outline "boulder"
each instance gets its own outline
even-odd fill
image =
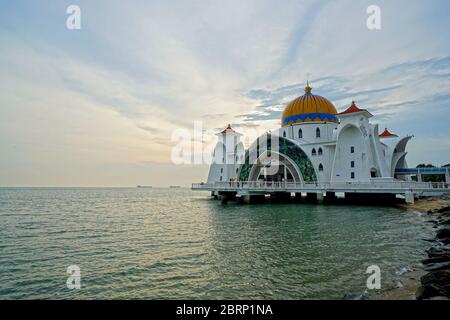
[[[438,287],[442,287],[450,285],[450,270],[442,270],[438,271],[433,271],[421,277],[421,281],[422,285],[434,285]]]
[[[438,296],[442,296],[441,292],[440,292],[439,288],[436,287],[432,285],[423,285],[418,288],[416,292],[416,299],[420,300],[427,299]]]
[[[450,270],[440,270],[438,271],[432,271],[421,278],[422,287],[421,285],[416,292],[416,299],[426,299],[439,296],[450,297]]]
[[[443,244],[441,245],[446,245],[450,244],[450,238],[447,238],[443,239],[439,239],[439,243]]]
[[[442,256],[444,257],[437,257],[425,259],[421,261],[422,263],[422,264],[426,265],[440,263],[445,262],[449,262],[450,260],[448,257]]]
[[[429,264],[425,267],[425,270],[428,271],[447,270],[450,270],[450,261],[446,261],[444,262]]]
[[[434,246],[427,250],[427,251],[429,258],[437,258],[435,257],[444,258],[450,260],[450,247],[447,245],[443,246]]]
[[[439,239],[450,238],[450,228],[443,228],[439,230],[438,231],[436,237]]]
[[[450,206],[446,206],[448,207],[444,207],[436,211],[439,213],[445,213],[450,212]]]

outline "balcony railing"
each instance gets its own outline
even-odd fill
[[[322,190],[368,190],[385,189],[394,190],[392,189],[417,191],[424,190],[449,190],[449,184],[444,182],[425,182],[403,181],[380,181],[358,182],[343,182],[321,183],[307,183],[285,182],[250,181],[249,181],[243,182],[226,182],[204,183],[192,183],[192,190],[260,190],[311,190],[315,189],[319,191]]]

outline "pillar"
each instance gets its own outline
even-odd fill
[[[408,204],[414,204],[414,194],[411,192],[406,192],[405,195],[405,202]]]
[[[222,204],[227,204],[229,199],[228,196],[229,195],[224,194],[222,195],[220,195],[220,199]]]
[[[317,201],[317,193],[307,193],[306,196],[306,201],[310,203],[316,203]]]
[[[324,199],[324,197],[323,192],[317,192],[316,194],[316,198],[319,203],[323,203]]]
[[[331,203],[336,202],[337,198],[335,193],[333,192],[326,192],[326,194],[324,198],[324,202],[327,203]]]
[[[271,201],[276,202],[290,202],[291,198],[291,194],[288,192],[278,192],[270,194],[270,197]]]
[[[417,181],[419,182],[423,182],[422,178],[422,174],[420,173],[418,173],[417,176]]]
[[[265,201],[265,195],[247,195],[243,196],[243,202],[247,204],[262,203],[266,202]]]
[[[349,203],[356,204],[364,204],[379,205],[392,204],[397,202],[396,194],[392,193],[345,193],[345,201]]]

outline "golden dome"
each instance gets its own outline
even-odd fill
[[[308,82],[305,88],[305,94],[295,99],[287,105],[282,115],[282,126],[298,123],[313,122],[331,122],[338,123],[337,112],[335,107],[328,99],[311,93],[312,88],[310,87]]]

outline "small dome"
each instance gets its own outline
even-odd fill
[[[331,122],[338,123],[337,112],[335,107],[328,99],[311,93],[312,88],[310,87],[309,82],[305,88],[305,94],[295,99],[287,105],[282,115],[282,126],[298,123],[313,122]]]

